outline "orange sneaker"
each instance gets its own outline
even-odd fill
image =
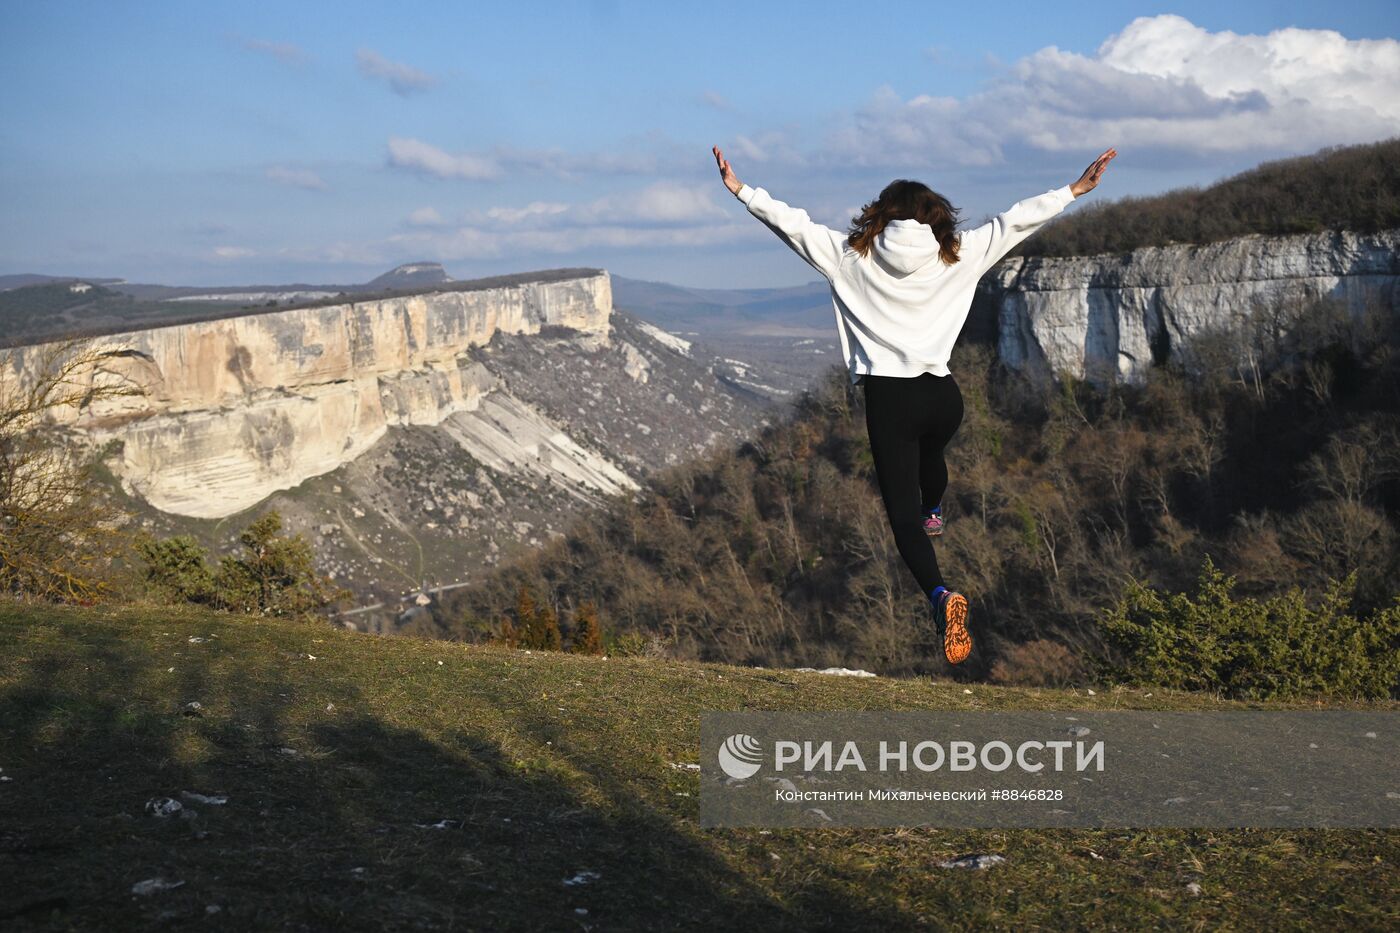
[[[967,626],[969,615],[968,601],[963,595],[944,588],[936,598],[935,608],[943,630],[943,644],[945,656],[950,664],[960,664],[970,655],[972,648],[972,640]]]

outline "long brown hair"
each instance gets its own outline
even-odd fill
[[[876,238],[890,221],[898,219],[915,219],[931,227],[940,245],[940,259],[949,266],[959,261],[960,240],[955,231],[959,211],[944,197],[920,182],[898,178],[883,189],[877,199],[866,204],[852,221],[848,239],[848,244],[863,256],[867,256]]]

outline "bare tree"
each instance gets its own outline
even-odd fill
[[[1305,475],[1320,490],[1335,499],[1357,506],[1367,503],[1378,486],[1400,473],[1400,455],[1397,450],[1400,440],[1395,431],[1389,428],[1377,429],[1373,424],[1363,424],[1331,436],[1324,449],[1311,456],[1304,466]]]
[[[72,601],[92,600],[107,587],[100,576],[119,546],[117,531],[121,511],[109,501],[95,475],[103,454],[65,425],[101,400],[142,393],[140,388],[124,380],[111,378],[102,366],[110,355],[88,340],[72,340],[30,347],[0,350],[0,590],[13,594]]]

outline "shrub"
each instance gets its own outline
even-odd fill
[[[206,550],[190,535],[181,535],[163,539],[149,538],[136,542],[138,553],[146,565],[144,582],[149,590],[163,597],[185,602],[212,604],[215,600],[215,577],[207,562]]]
[[[990,672],[991,679],[996,683],[1021,686],[1044,687],[1066,686],[1076,681],[1083,672],[1083,666],[1078,656],[1062,643],[1045,639],[1039,639],[1010,646],[994,663]]]
[[[633,630],[625,632],[605,642],[607,654],[618,657],[637,657],[658,660],[670,657],[672,644],[670,639],[655,633],[647,633]]]
[[[533,626],[526,634],[526,647],[537,648],[541,650],[558,651],[562,649],[562,635],[555,610],[549,606],[543,606],[537,612]]]
[[[316,571],[311,546],[301,535],[281,535],[282,519],[275,509],[259,517],[238,536],[244,553],[221,557],[217,569],[210,569],[205,550],[189,535],[140,542],[137,549],[146,563],[146,582],[149,590],[157,595],[239,612],[289,617],[305,616],[344,597],[346,593]]]
[[[517,647],[519,640],[517,628],[508,617],[502,617],[499,622],[496,636],[491,640],[497,644],[512,648]]]
[[[570,650],[575,653],[594,654],[601,654],[603,650],[602,634],[596,608],[591,602],[585,602],[575,611],[571,636]]]
[[[1124,683],[1216,692],[1232,697],[1258,699],[1317,695],[1354,698],[1385,698],[1395,693],[1400,675],[1400,601],[1362,621],[1348,613],[1354,575],[1343,581],[1329,581],[1320,597],[1296,587],[1266,600],[1231,598],[1235,579],[1224,575],[1207,556],[1195,598],[1180,593],[1164,597],[1134,579],[1121,600],[1101,617],[1100,627],[1111,650],[1119,656],[1104,669],[1105,675]]]
[[[239,611],[281,616],[300,616],[329,604],[342,596],[329,580],[316,573],[311,546],[300,534],[281,536],[282,521],[279,513],[273,510],[258,518],[240,534],[239,540],[245,550],[242,556],[223,556],[215,578],[216,598],[222,606]]]
[[[513,627],[514,633],[517,637],[527,630],[536,615],[536,607],[531,590],[522,584],[517,591],[515,611],[515,623]]]
[[[562,636],[555,611],[550,606],[538,606],[530,590],[522,585],[517,592],[516,620],[515,625],[502,631],[502,641],[516,647],[535,650],[560,650],[562,646]]]

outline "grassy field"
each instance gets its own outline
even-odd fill
[[[324,627],[152,607],[73,611],[0,603],[0,778],[0,929],[108,929],[186,927],[251,930],[630,929],[1334,928],[1393,930],[1400,924],[1400,831],[700,830],[696,775],[671,763],[696,762],[700,712],[719,708],[858,709],[1207,708],[1231,704],[1157,690],[1048,691],[822,675],[637,659],[605,659],[362,635]],[[224,806],[185,802],[195,818],[148,816],[146,801],[183,792],[228,795]],[[984,871],[938,868],[939,861],[971,853],[1003,854],[1007,861]],[[133,884],[158,877],[183,883],[158,894],[133,895]]]

